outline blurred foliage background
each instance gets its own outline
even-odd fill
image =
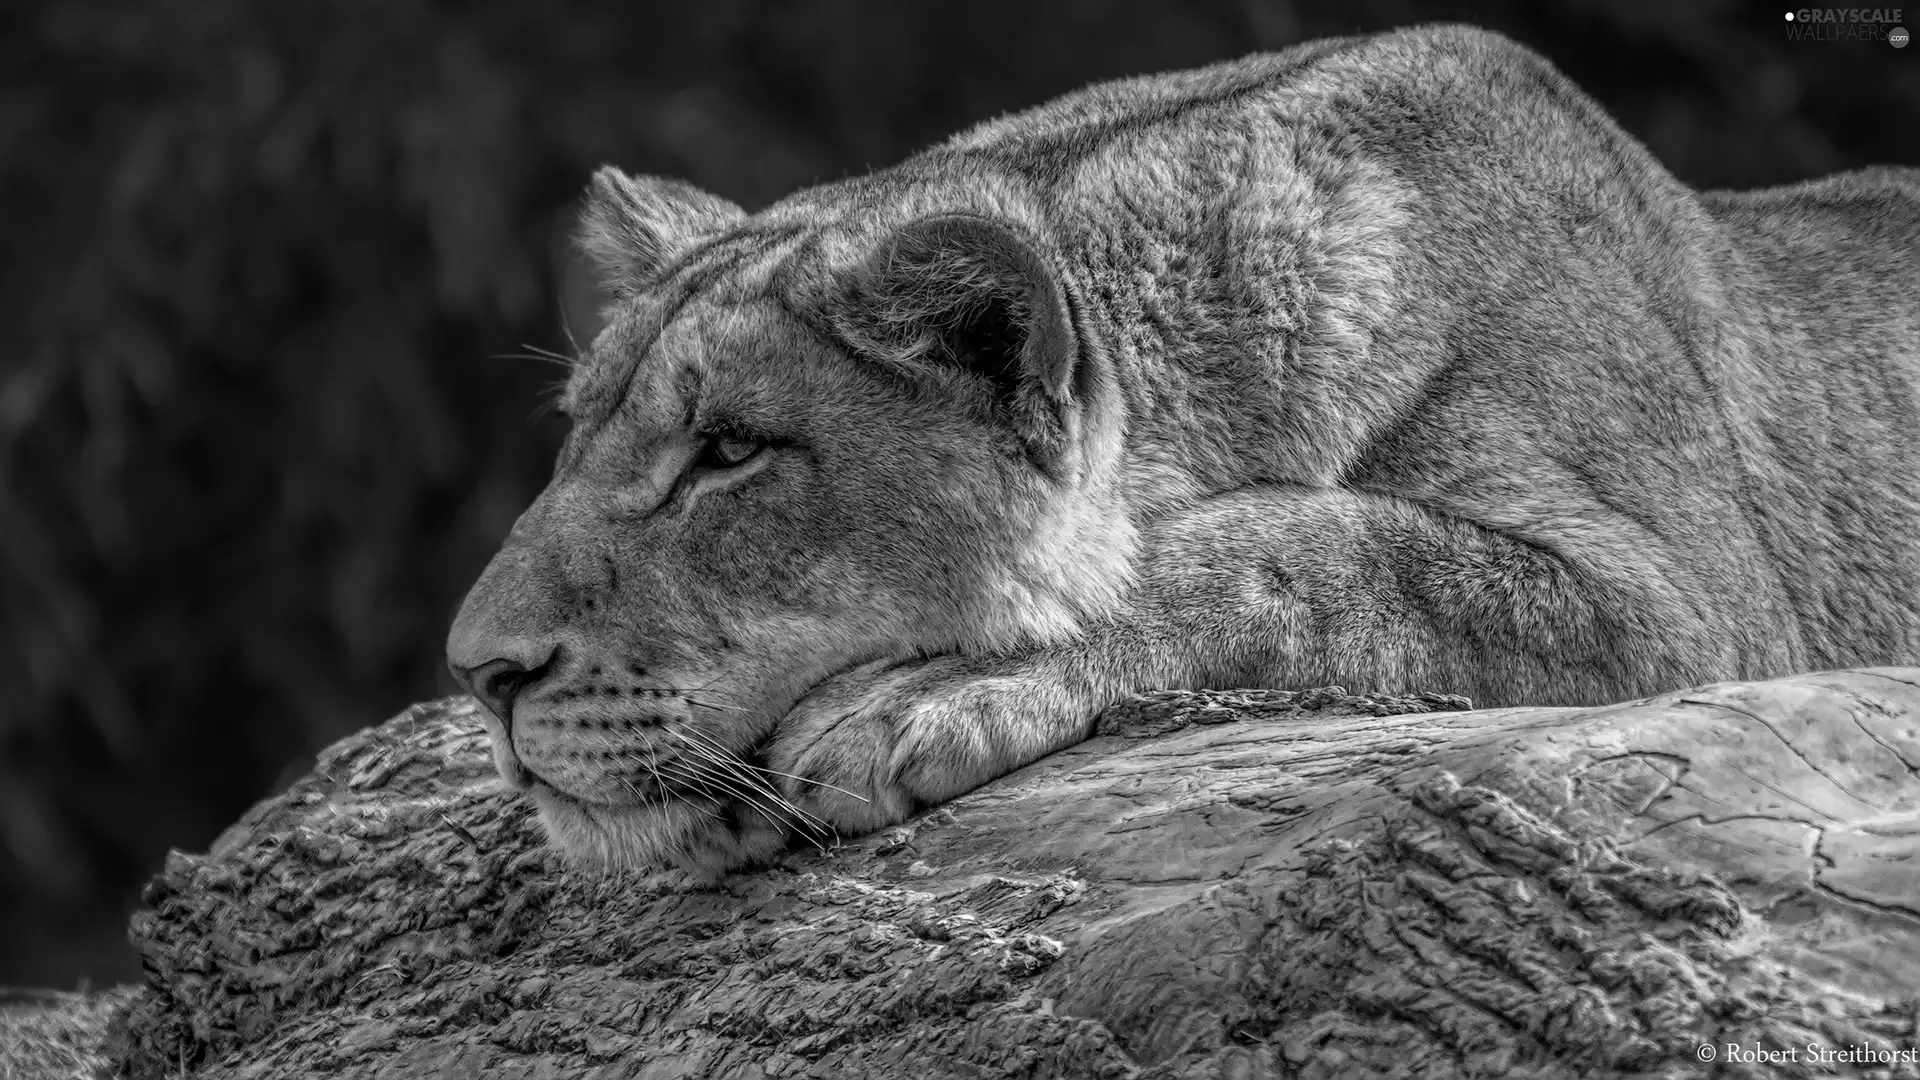
[[[799,186],[890,163],[960,127],[1102,78],[1203,63],[1318,36],[1454,18],[1498,28],[1546,52],[1683,178],[1700,187],[1785,182],[1876,161],[1920,164],[1920,51],[1864,42],[1788,42],[1779,9],[1739,3],[1336,0],[972,0],[962,5],[883,0],[705,0],[685,4],[396,0],[65,0],[10,5],[0,24],[0,623],[0,984],[95,985],[138,977],[120,926],[166,848],[204,849],[222,827],[337,736],[449,688],[439,654],[451,609],[545,475],[561,430],[535,413],[553,371],[518,354],[568,347],[556,304],[558,253],[583,181],[598,163],[683,176],[753,208]]]

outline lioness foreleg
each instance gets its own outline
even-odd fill
[[[1393,498],[1350,491],[1271,486],[1228,493],[1150,524],[1136,585],[1123,609],[1079,639],[1059,646],[1008,656],[954,656],[854,671],[819,687],[784,719],[768,752],[773,767],[791,775],[789,795],[845,831],[862,831],[900,820],[916,808],[946,800],[1087,736],[1100,710],[1130,694],[1151,689],[1248,686],[1287,688],[1340,685],[1351,691],[1464,693],[1480,704],[1599,702],[1703,680],[1703,673],[1678,658],[1713,654],[1691,612],[1661,603],[1661,582],[1578,567],[1553,550]]]

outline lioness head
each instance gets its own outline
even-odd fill
[[[601,170],[591,185],[579,235],[611,298],[603,328],[578,360],[560,404],[573,423],[551,479],[468,594],[448,637],[449,665],[488,709],[499,772],[534,795],[555,846],[591,861],[701,869],[763,854],[784,841],[780,808],[754,753],[798,700],[835,675],[868,664],[950,652],[1002,652],[1062,639],[1114,604],[1126,587],[1134,537],[1115,489],[1121,410],[1100,345],[1085,331],[1077,294],[1031,208],[998,177],[959,183],[876,178],[802,194],[755,216],[683,184]]]

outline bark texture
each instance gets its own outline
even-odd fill
[[[111,1050],[131,1075],[242,1078],[1107,1077],[1868,1075],[1920,1077],[1913,1061],[1806,1063],[1807,1045],[1898,1053],[1920,1042],[1920,670],[1876,668],[1707,687],[1613,707],[1462,711],[1459,699],[1377,699],[1331,691],[1162,694],[1113,710],[1097,736],[894,829],[730,880],[713,892],[672,893],[550,866],[529,807],[495,781],[480,722],[465,698],[429,703],[331,747],[291,791],[256,808],[205,856],[173,855],[132,926],[149,979],[112,1028]],[[1699,1046],[1800,1047],[1799,1063],[1700,1062]]]
[[[77,1080],[111,1074],[103,1036],[109,1022],[140,994],[140,987],[123,985],[100,992],[70,992],[0,987],[0,1080]]]

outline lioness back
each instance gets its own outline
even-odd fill
[[[1761,367],[1747,385],[1745,399],[1761,437],[1750,450],[1752,467],[1769,496],[1755,508],[1770,524],[1766,539],[1778,562],[1792,570],[1782,578],[1800,618],[1814,629],[1794,667],[1806,669],[1906,660],[1917,653],[1908,616],[1919,590],[1920,532],[1913,527],[1920,501],[1920,451],[1916,450],[1916,416],[1920,414],[1920,231],[1920,169],[1873,168],[1785,187],[1749,192],[1709,192],[1700,198],[1751,270],[1739,278],[1747,290],[1738,299]]]
[[[501,774],[534,793],[557,844],[585,858],[710,874],[766,856],[792,834],[883,825],[1083,737],[1106,705],[1147,688],[1254,685],[1466,693],[1482,704],[1605,702],[1718,679],[1920,659],[1920,230],[1912,172],[1877,170],[1752,194],[1692,192],[1541,58],[1506,39],[1461,27],[1325,41],[1204,69],[1102,84],[971,130],[890,169],[800,192],[754,215],[680,182],[600,171],[580,231],[613,301],[562,402],[575,423],[552,480],[471,592],[449,636],[449,662],[488,707]]]

